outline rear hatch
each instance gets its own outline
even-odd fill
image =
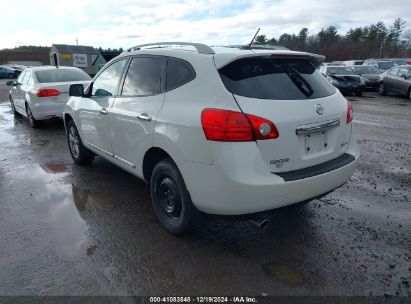
[[[240,108],[244,113],[258,116],[269,120],[274,123],[280,136],[275,139],[257,141],[257,145],[266,164],[271,172],[285,172],[301,169],[323,163],[342,155],[347,150],[350,137],[351,124],[347,124],[347,116],[348,102],[320,73],[308,59],[296,58],[277,58],[273,55],[264,55],[266,56],[242,58],[228,64],[219,69],[220,75],[226,87],[233,95]]]

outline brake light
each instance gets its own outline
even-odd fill
[[[234,142],[259,140],[272,139],[277,138],[279,135],[277,130],[274,124],[268,120],[263,118],[235,111],[215,109],[204,109],[201,116],[201,121],[205,136],[208,140]]]
[[[37,91],[36,95],[39,97],[46,97],[57,96],[61,93],[58,90],[54,89],[41,89]]]
[[[353,112],[350,101],[347,98],[347,114],[346,123],[349,124],[353,119]]]

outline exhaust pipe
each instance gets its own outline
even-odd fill
[[[248,220],[248,222],[249,222],[258,228],[263,229],[267,228],[269,224],[269,222],[268,220],[263,218],[259,218],[259,219],[252,220]]]

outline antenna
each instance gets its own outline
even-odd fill
[[[251,41],[248,46],[249,47],[251,47],[256,37],[260,30],[260,28],[258,28],[258,29]]]

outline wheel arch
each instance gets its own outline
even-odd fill
[[[175,162],[170,154],[168,153],[163,149],[159,147],[152,147],[144,154],[142,169],[144,180],[148,183],[150,182],[151,176],[155,166],[157,163],[164,159],[169,158],[175,163]]]

